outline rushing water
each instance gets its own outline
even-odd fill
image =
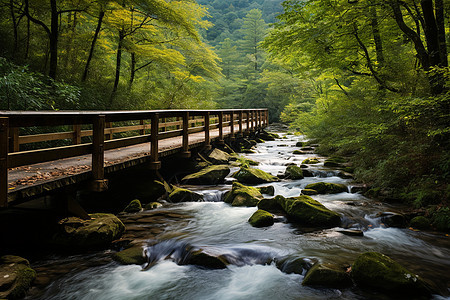
[[[450,245],[447,236],[396,228],[385,228],[375,214],[385,211],[395,211],[396,207],[390,207],[356,193],[311,196],[330,209],[339,212],[347,227],[364,231],[364,237],[347,236],[339,232],[343,228],[335,228],[317,231],[307,231],[286,222],[281,216],[272,227],[256,228],[249,225],[247,221],[257,208],[233,207],[221,201],[222,194],[231,188],[229,184],[215,186],[187,186],[204,195],[205,202],[169,204],[163,208],[188,217],[181,222],[170,222],[158,241],[150,241],[146,250],[154,266],[145,270],[140,266],[134,265],[124,266],[114,263],[70,273],[48,286],[41,299],[251,299],[379,299],[380,295],[365,294],[357,289],[315,289],[302,286],[303,274],[288,274],[281,271],[275,262],[302,258],[312,263],[316,261],[336,263],[342,265],[350,265],[360,253],[367,251],[378,251],[390,256],[411,270],[447,289],[450,281]],[[299,137],[288,136],[284,139],[258,144],[256,153],[246,156],[261,163],[258,168],[276,175],[285,171],[286,165],[293,162],[299,164],[305,158],[318,156],[312,154],[292,155]],[[297,196],[307,184],[320,181],[349,184],[351,180],[337,177],[335,171],[324,168],[322,163],[310,167],[316,176],[298,180],[283,180],[274,184],[275,194],[287,197]],[[182,265],[187,245],[215,254],[225,255],[234,263],[225,269],[212,270],[190,265]]]

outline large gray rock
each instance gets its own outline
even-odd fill
[[[233,182],[232,189],[230,192],[226,193],[224,200],[225,203],[229,203],[233,206],[243,206],[252,207],[256,206],[263,197],[261,193],[258,188],[246,186],[238,182]]]
[[[176,187],[169,195],[168,200],[173,203],[186,202],[197,202],[203,200],[203,195],[193,192],[187,189]]]
[[[181,180],[185,183],[190,184],[204,184],[208,185],[217,184],[223,182],[224,178],[230,173],[230,168],[226,165],[212,165],[214,166],[209,166],[195,173],[186,176]]]

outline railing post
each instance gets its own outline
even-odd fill
[[[242,137],[243,135],[243,114],[242,110],[240,111],[239,112],[239,136]]]
[[[104,152],[105,130],[105,115],[98,115],[93,122],[93,138],[92,161],[93,185],[93,190],[97,192],[103,191],[107,189],[107,181],[104,177]]]
[[[262,112],[260,109],[258,112],[258,129],[261,129],[262,127]]]
[[[8,143],[9,135],[9,121],[7,117],[0,117],[0,207],[6,208],[8,205],[8,151],[9,145],[8,147],[9,141]]]
[[[75,145],[81,144],[81,126],[80,124],[77,124],[73,125],[73,131],[72,144]]]
[[[218,143],[220,144],[224,144],[223,131],[223,113],[221,110],[218,114],[218,115],[219,137]]]
[[[235,112],[231,111],[230,116],[230,136],[231,140],[234,140],[235,136],[234,135],[234,113]]]
[[[251,118],[250,127],[250,132],[252,132],[254,128],[254,113],[253,109],[250,113]]]
[[[183,115],[183,128],[182,143],[183,149],[182,156],[186,158],[188,158],[192,155],[191,154],[189,150],[189,113],[187,110]]]
[[[209,111],[207,111],[204,116],[205,134],[205,150],[209,150],[213,147],[210,144],[210,115]]]
[[[158,144],[159,136],[158,138],[159,130],[159,115],[158,113],[154,113],[151,117],[151,135],[150,154],[151,156],[150,169],[156,170],[161,168],[161,164],[159,160],[159,151]]]
[[[10,139],[9,142],[9,152],[18,152],[19,150],[19,128],[17,127],[11,127],[13,128],[9,128]]]

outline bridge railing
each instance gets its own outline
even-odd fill
[[[243,134],[268,125],[268,109],[237,109],[235,110],[166,110],[144,111],[50,111],[37,112],[21,111],[0,111],[0,207],[7,207],[8,181],[8,169],[66,158],[92,154],[92,164],[91,169],[93,181],[93,189],[99,191],[104,190],[107,182],[104,177],[104,151],[150,142],[150,167],[157,170],[160,166],[158,148],[158,140],[182,136],[182,152],[183,156],[189,156],[189,134],[205,131],[205,147],[210,147],[210,130],[218,129],[220,142],[224,140],[224,128],[228,128],[229,135],[233,137],[237,133]],[[23,135],[19,135],[21,128],[37,126],[69,126],[70,131]],[[69,145],[56,147],[48,145],[57,140],[69,141]],[[33,146],[33,150],[26,150],[27,145],[38,145],[42,147]]]

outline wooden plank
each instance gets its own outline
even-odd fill
[[[107,141],[105,141],[105,150],[115,149],[139,144],[149,142],[150,138],[150,135],[142,135],[137,136],[129,137],[119,139],[115,139]]]
[[[9,139],[9,152],[18,152],[20,147],[19,144],[19,128],[17,127],[11,128],[10,126],[9,131],[10,136]]]
[[[99,115],[93,123],[93,133],[92,156],[92,171],[94,180],[104,180],[104,149],[105,127],[105,115]]]
[[[142,126],[142,128],[140,128],[139,133],[141,135],[145,135],[145,124],[144,120],[140,120],[140,126]]]
[[[223,143],[224,140],[223,135],[223,112],[219,112],[218,116],[219,122],[219,143]]]
[[[5,208],[8,206],[8,152],[9,148],[8,144],[9,134],[9,121],[7,117],[0,117],[0,207]]]
[[[243,112],[241,111],[239,111],[239,134],[242,134],[243,130]]]
[[[73,139],[75,133],[71,132],[60,132],[58,133],[51,133],[39,134],[31,135],[19,136],[19,144],[36,143],[36,142],[51,141],[65,139]]]
[[[234,111],[230,112],[230,136],[233,140],[234,136],[234,112],[232,112]]]
[[[177,130],[167,131],[163,133],[161,133],[159,134],[159,138],[160,140],[175,137],[184,135],[183,134],[183,130],[181,129]]]
[[[113,139],[113,134],[111,129],[112,127],[112,122],[106,122],[105,125],[105,140],[109,140]]]
[[[8,163],[8,168],[12,168],[27,165],[38,163],[51,161],[70,157],[79,156],[88,154],[92,152],[92,144],[83,144],[79,145],[75,145],[45,149],[18,152],[9,154]]]

